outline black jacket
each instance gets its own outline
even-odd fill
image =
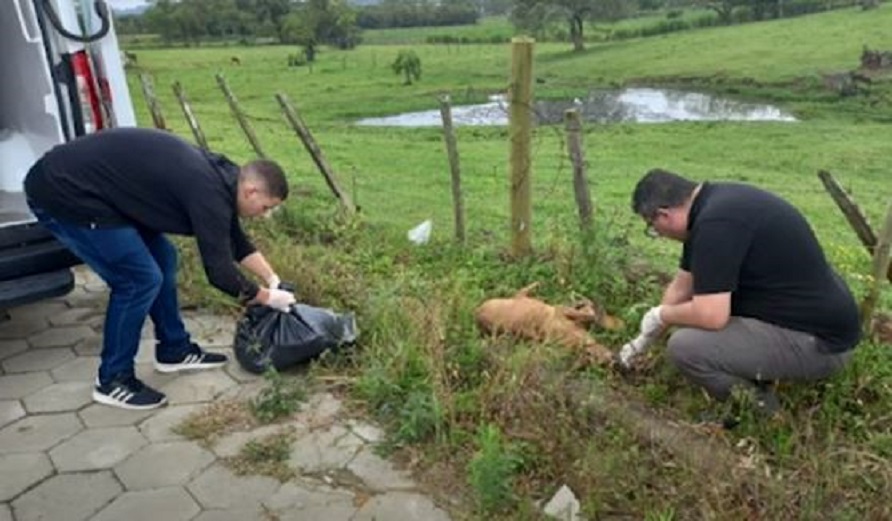
[[[258,286],[243,276],[235,264],[256,250],[244,233],[238,219],[236,197],[238,166],[222,156],[206,152],[169,133],[151,129],[122,128],[106,130],[57,146],[45,154],[29,172],[24,183],[27,197],[55,218],[70,224],[94,227],[132,226],[155,232],[195,236],[206,273],[211,284],[230,295],[243,299],[253,298],[258,290]]]

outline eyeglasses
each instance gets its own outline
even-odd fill
[[[660,236],[659,232],[656,230],[652,223],[646,223],[644,231],[645,236],[652,239],[656,239]]]
[[[654,239],[660,237],[659,231],[655,228],[654,223],[658,216],[658,213],[656,213],[651,217],[646,219],[645,224],[644,234],[648,237]]]

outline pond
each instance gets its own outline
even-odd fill
[[[553,124],[562,122],[565,109],[577,108],[584,121],[601,123],[618,122],[658,123],[676,121],[775,121],[792,122],[796,120],[793,116],[772,105],[743,102],[699,93],[663,89],[643,88],[628,88],[623,90],[605,91],[592,91],[586,98],[567,101],[548,100],[535,102],[536,121],[541,124]],[[452,107],[453,125],[458,126],[508,125],[508,103],[503,95],[491,96],[488,103]],[[426,127],[442,125],[439,109],[383,117],[367,118],[356,122],[362,126]]]

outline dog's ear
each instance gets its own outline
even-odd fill
[[[563,315],[568,319],[578,324],[583,325],[591,324],[597,320],[597,315],[592,309],[578,309],[567,307],[561,307],[560,310]]]

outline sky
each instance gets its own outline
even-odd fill
[[[144,5],[146,4],[145,0],[106,0],[110,7],[115,8],[130,8]]]

